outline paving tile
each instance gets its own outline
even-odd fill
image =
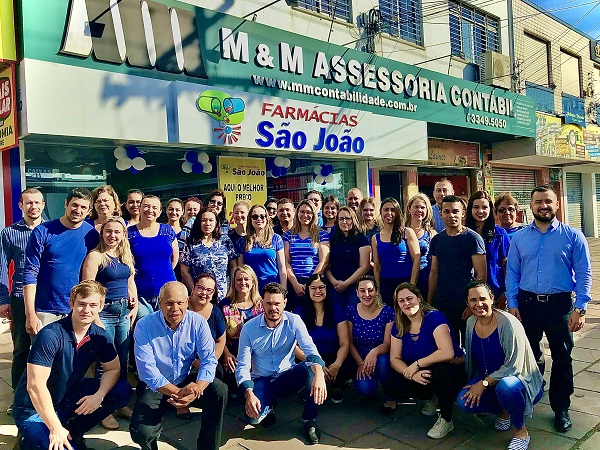
[[[91,430],[85,436],[87,446],[96,450],[108,450],[122,447],[128,445],[134,446],[132,439],[127,428],[122,425],[122,429],[109,431],[104,429],[101,427],[97,427]]]
[[[600,361],[589,366],[586,370],[590,371],[591,372],[600,373]]]
[[[401,443],[389,437],[376,432],[371,432],[340,448],[346,450],[354,449],[373,450],[405,450],[414,449],[414,447]]]
[[[597,373],[585,370],[574,376],[574,383],[575,387],[592,391],[596,392],[600,391],[599,377]]]
[[[598,339],[593,338],[589,337],[582,337],[578,339],[576,337],[575,342],[575,346],[581,348],[585,348],[593,350],[600,350],[600,340]]]
[[[565,433],[560,433],[555,430],[553,425],[554,417],[554,413],[548,404],[542,403],[535,405],[533,417],[526,419],[526,426],[530,429],[542,430],[560,436],[577,439],[580,439],[600,423],[600,417],[572,410],[569,412],[573,423],[573,428]]]
[[[581,336],[587,338],[600,340],[600,327],[596,326],[595,326],[588,328],[586,323],[586,326],[582,332],[581,331]]]
[[[600,350],[592,350],[584,348],[575,347],[572,352],[572,357],[574,360],[592,363],[600,360]]]
[[[309,447],[305,440],[302,422],[299,420],[284,427],[274,427],[262,433],[253,439],[243,439],[238,445],[247,450],[265,450],[269,449],[276,450],[292,450],[302,448]],[[309,445],[313,449],[331,449],[340,447],[344,442],[322,431],[321,442],[316,445]]]
[[[596,432],[593,434],[585,441],[579,446],[579,450],[596,450],[600,448],[600,432]]]

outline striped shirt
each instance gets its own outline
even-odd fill
[[[32,230],[23,219],[0,231],[0,305],[9,304],[10,300],[9,295],[21,299],[23,298],[23,271],[25,264],[25,249]],[[12,279],[12,293],[9,294],[9,283],[8,270],[11,262],[14,262],[14,273]]]
[[[291,231],[286,231],[283,235],[283,241],[289,243],[289,251],[291,259],[290,264],[296,277],[302,277],[307,278],[311,276],[319,263],[319,245],[314,245],[310,237],[303,239],[297,234],[292,234]],[[329,236],[326,231],[320,229],[319,234],[319,243],[329,242]]]

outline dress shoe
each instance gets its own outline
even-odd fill
[[[304,423],[305,434],[307,438],[310,445],[318,444],[320,440],[321,434],[319,429],[316,424],[315,420],[309,420]]]
[[[554,420],[555,429],[560,432],[565,432],[569,431],[572,427],[572,422],[569,415],[568,410],[557,412],[555,414],[555,422]]]

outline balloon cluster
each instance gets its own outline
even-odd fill
[[[274,158],[268,158],[266,162],[266,166],[268,173],[270,177],[276,178],[287,175],[292,161],[288,158],[278,156]]]
[[[200,174],[204,173],[207,174],[211,172],[213,167],[209,160],[208,154],[204,152],[199,152],[189,151],[185,153],[185,162],[183,162],[181,167],[183,172],[189,174],[189,173]]]
[[[117,169],[121,171],[129,170],[132,173],[136,174],[143,170],[147,165],[146,160],[142,156],[142,154],[136,146],[130,146],[124,147],[120,146],[114,149],[114,155],[117,160],[116,165]]]
[[[333,174],[334,170],[333,165],[329,164],[321,164],[313,167],[313,179],[315,183],[320,185],[324,185],[328,183],[332,183],[334,180]]]

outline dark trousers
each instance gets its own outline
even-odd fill
[[[305,294],[302,296],[297,295],[291,282],[288,281],[287,286],[287,303],[285,309],[291,312],[296,308],[304,304],[305,301],[308,297],[308,286],[306,286]],[[297,277],[298,283],[306,285],[308,278],[306,277]]]
[[[26,331],[25,326],[26,318],[25,313],[24,300],[10,296],[10,304],[12,316],[12,322],[11,333],[13,344],[13,361],[11,369],[11,379],[13,391],[16,388],[19,381],[26,368],[29,352],[31,345],[31,337]]]
[[[410,282],[410,277],[396,278],[388,278],[380,277],[380,292],[383,302],[392,308],[394,308],[394,300],[393,295],[395,290],[398,285],[404,282]]]
[[[568,329],[568,321],[572,308],[572,302],[570,293],[565,293],[554,297],[555,301],[541,302],[534,297],[520,290],[518,298],[519,308],[523,326],[542,375],[545,369],[545,363],[543,349],[541,345],[542,336],[545,332],[549,344],[552,360],[549,394],[550,405],[555,412],[566,410],[570,407],[570,395],[574,392],[572,358],[571,354],[574,344],[572,333]]]
[[[173,408],[167,401],[169,397],[161,393],[150,390],[144,382],[140,381],[137,386],[136,391],[137,398],[130,424],[130,433],[134,442],[141,446],[142,450],[158,450],[157,441],[162,431],[162,419],[169,408]],[[226,385],[221,380],[216,379],[206,387],[201,397],[191,404],[202,408],[202,418],[197,443],[197,450],[218,450],[220,446],[224,410],[227,402],[228,392]],[[177,386],[182,387],[197,380],[193,374]]]
[[[466,302],[457,300],[455,304],[438,304],[433,303],[435,307],[444,313],[453,332],[455,337],[460,340],[460,344],[463,349],[465,345],[466,325],[466,321],[462,319],[462,315],[466,306]],[[455,305],[461,305],[457,308]]]
[[[432,371],[429,385],[423,385],[411,380],[406,379],[403,375],[393,370],[385,381],[384,386],[388,395],[394,398],[404,399],[413,398],[423,400],[427,400],[431,399],[433,394],[437,395],[438,400],[440,407],[440,413],[443,419],[447,421],[452,420],[452,407],[458,393],[464,385],[466,380],[465,368],[464,364],[453,364],[446,362],[442,363],[438,363],[423,369]]]
[[[332,388],[341,388],[347,381],[352,379],[356,373],[356,364],[352,364],[353,362],[352,358],[349,354],[342,364],[339,370],[336,378],[332,384]],[[337,352],[332,354],[325,354],[321,355],[326,367],[327,367],[336,361],[337,357]]]
[[[94,394],[99,388],[100,380],[93,378],[84,378],[77,387],[70,390],[56,407],[57,414],[62,424],[70,433],[73,438],[81,437],[88,431],[98,424],[106,417],[115,411],[127,405],[133,393],[131,386],[125,381],[119,380],[105,397],[100,408],[88,415],[77,415],[73,412],[78,408],[77,401],[83,397]],[[35,409],[16,408],[13,412],[14,420],[22,436],[20,444],[21,450],[45,450],[49,448],[49,430]]]

